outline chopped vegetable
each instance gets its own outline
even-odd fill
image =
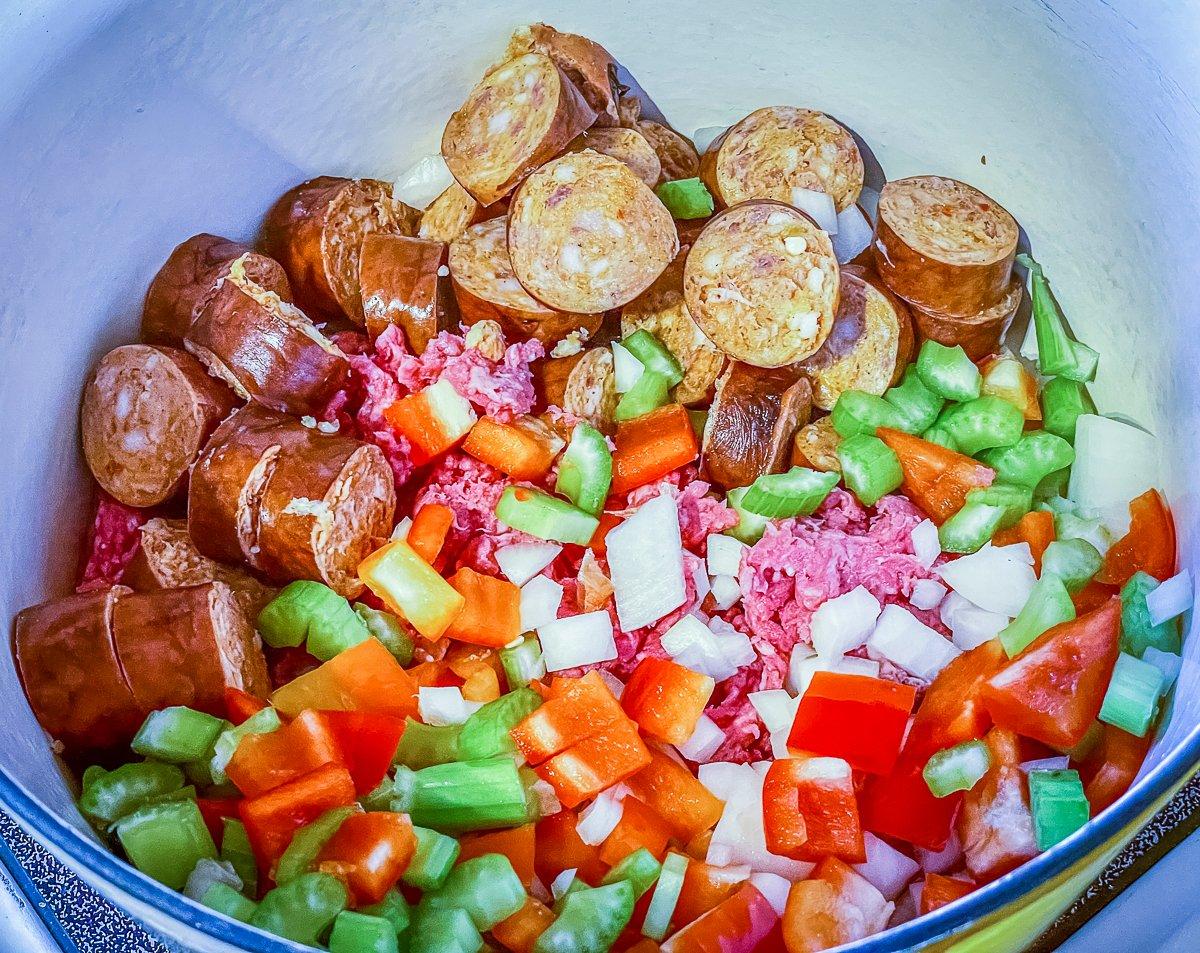
[[[1039,509],[1024,514],[1013,526],[999,531],[992,537],[992,542],[995,547],[1003,547],[1025,543],[1029,548],[1036,575],[1043,571],[1043,556],[1046,550],[1055,540],[1055,527],[1053,514]]]
[[[905,419],[900,409],[882,397],[855,390],[845,390],[839,396],[831,414],[832,424],[836,432],[844,439],[859,435],[875,435],[880,427],[903,432],[907,431]]]
[[[533,417],[519,417],[510,423],[504,423],[489,417],[482,417],[475,422],[462,446],[465,452],[501,471],[515,480],[531,481],[540,479],[548,473],[555,458],[562,449],[563,441],[548,425]],[[414,530],[420,518],[419,510],[414,519]]]
[[[383,918],[349,910],[340,912],[335,919],[329,941],[330,953],[398,953],[399,948],[397,934],[391,923]]]
[[[970,490],[991,485],[995,476],[994,471],[965,455],[894,429],[880,428],[878,435],[893,451],[900,462],[903,477],[900,487],[901,491],[936,523],[943,523],[962,507]]]
[[[596,733],[549,759],[536,768],[538,776],[551,784],[563,805],[571,809],[609,787],[628,778],[650,763],[651,757],[633,722],[623,716]]]
[[[507,646],[500,651],[499,655],[509,687],[515,688],[527,686],[531,681],[544,677],[547,670],[542,656],[540,644],[534,635],[525,635],[515,644]]]
[[[278,886],[287,884],[310,870],[325,844],[337,831],[348,817],[359,809],[355,804],[332,809],[298,830],[279,859],[273,878]]]
[[[801,759],[784,758],[772,762],[763,784],[762,801],[763,822],[767,849],[773,853],[803,861],[817,861],[830,854],[854,863],[865,862],[865,848],[850,764],[838,757],[808,757]]]
[[[1129,503],[1130,525],[1128,533],[1109,548],[1102,567],[1095,577],[1099,582],[1111,585],[1122,585],[1138,570],[1160,580],[1168,579],[1175,572],[1175,531],[1172,518],[1158,491],[1150,489]]]
[[[654,658],[643,658],[628,680],[621,702],[624,711],[635,721],[646,736],[668,744],[682,744],[692,735],[698,720],[713,693],[715,682],[711,677],[694,672],[672,661]]]
[[[930,872],[926,873],[921,889],[921,896],[918,914],[924,915],[968,895],[976,889],[976,885],[971,881]]]
[[[122,765],[110,771],[89,778],[79,802],[79,810],[94,823],[107,828],[144,804],[180,790],[184,784],[183,772],[176,766],[147,761]]]
[[[985,359],[979,367],[982,375],[981,393],[1002,398],[1018,407],[1027,421],[1037,421],[1042,419],[1042,412],[1038,400],[1038,387],[1036,379],[1012,353],[1004,352]]]
[[[663,953],[688,953],[705,950],[758,950],[777,927],[780,918],[773,906],[753,884],[746,883],[737,892],[704,915],[669,938],[662,946]]]
[[[520,605],[520,590],[509,581],[480,573],[464,565],[449,579],[449,583],[462,598],[462,608],[449,624],[444,633],[446,637],[478,646],[501,648],[517,639],[521,632]]]
[[[1044,851],[1065,839],[1088,822],[1090,809],[1079,774],[1073,770],[1033,770],[1028,775],[1031,805],[1038,849]]]
[[[398,617],[392,613],[370,607],[361,602],[354,604],[353,608],[366,625],[369,634],[383,645],[403,667],[412,663],[413,649],[413,638],[401,623]]]
[[[152,712],[147,718],[130,744],[133,751],[145,757],[180,764],[211,757],[216,739],[228,725],[214,716],[182,706],[175,706]]]
[[[1062,581],[1051,572],[1044,572],[1031,593],[1029,599],[1015,619],[998,634],[1000,640],[1010,658],[1015,657],[1050,628],[1075,618],[1076,612],[1068,592]]]
[[[443,885],[458,859],[461,849],[459,841],[452,837],[424,827],[413,826],[415,845],[411,860],[400,877],[404,883],[422,890],[435,890]]]
[[[1097,549],[1084,539],[1073,538],[1052,541],[1046,548],[1042,558],[1042,574],[1051,574],[1059,578],[1069,593],[1075,593],[1082,589],[1099,569],[1103,560]]]
[[[1146,573],[1139,571],[1133,574],[1120,590],[1122,610],[1121,617],[1122,632],[1121,641],[1122,651],[1141,659],[1147,648],[1152,647],[1164,652],[1178,654],[1181,650],[1181,634],[1177,623],[1173,618],[1155,625],[1151,622],[1148,598],[1160,585],[1158,581]]]
[[[663,862],[657,882],[643,921],[642,932],[644,936],[656,941],[661,941],[669,931],[671,921],[685,884],[685,874],[691,864],[686,856],[675,852],[669,852]]]
[[[699,444],[686,409],[677,404],[670,404],[648,414],[619,424],[614,440],[616,447],[613,457],[613,493],[624,493],[662,478],[672,471],[695,460],[699,454]]]
[[[951,748],[944,749],[931,756],[922,773],[934,797],[943,798],[955,792],[971,790],[986,773],[990,765],[990,755],[987,745],[980,741],[974,740],[961,743]]]
[[[256,903],[241,894],[227,884],[218,882],[213,884],[200,900],[203,905],[233,919],[246,923],[250,921],[257,907]]]
[[[1031,509],[1033,502],[1032,490],[1028,487],[997,481],[988,487],[970,491],[967,496],[967,505],[964,509],[982,504],[991,507],[998,507],[1003,511],[997,532],[1009,529],[1016,525]]]
[[[217,850],[195,800],[183,799],[142,804],[116,822],[115,833],[130,862],[140,871],[172,889],[182,890],[196,864],[203,859],[216,860]]]
[[[1153,665],[1122,651],[1118,656],[1098,716],[1101,721],[1140,737],[1145,736],[1154,720],[1163,690],[1164,677],[1160,669]]]
[[[423,903],[434,909],[453,908],[465,910],[478,930],[485,931],[518,912],[524,906],[526,897],[525,889],[507,857],[493,853],[461,861],[452,871],[442,886],[436,890],[426,894]]]
[[[656,187],[655,192],[675,219],[684,220],[706,218],[714,212],[714,202],[712,196],[699,178],[665,181]]]
[[[923,432],[935,423],[944,405],[944,401],[940,395],[926,386],[919,375],[918,368],[914,365],[907,369],[900,384],[889,389],[884,395],[884,399],[898,411],[901,426],[897,428],[914,434]]]
[[[383,412],[387,421],[408,439],[427,461],[449,450],[470,432],[477,419],[477,415],[468,400],[460,395],[446,379],[440,379],[419,392],[400,399],[387,406]]]
[[[1011,617],[1017,615],[1028,599],[1036,583],[1031,556],[1025,548],[1020,546],[997,547],[987,546],[977,552],[945,563],[937,571],[947,585],[979,607]]]
[[[598,527],[598,520],[593,516],[564,501],[532,488],[511,486],[506,488],[496,506],[496,517],[507,526],[549,541],[587,545]]]
[[[645,416],[670,403],[670,386],[667,376],[646,368],[631,388],[623,394],[614,409],[613,416],[618,423],[634,420]]]
[[[971,456],[987,449],[1009,447],[1019,442],[1024,428],[1024,417],[1020,410],[1007,401],[997,397],[986,395],[961,404],[953,405],[938,421],[958,449]]]
[[[786,948],[793,953],[813,953],[859,939],[885,928],[894,907],[873,886],[846,864],[835,858],[826,858],[810,878],[794,884],[789,894],[783,918],[783,932]]]
[[[649,807],[669,828],[672,836],[682,843],[686,843],[712,828],[721,818],[722,804],[696,777],[688,768],[656,748],[650,748],[650,763],[624,780],[628,791]]]
[[[884,607],[875,628],[866,643],[870,649],[920,678],[931,679],[959,654],[959,650],[938,632],[923,623],[907,610],[895,604]]]
[[[1094,378],[1098,362],[1098,353],[1070,337],[1065,326],[1065,319],[1052,293],[1041,266],[1027,254],[1020,254],[1016,260],[1028,269],[1030,275],[1034,322],[1037,338],[1039,368],[1045,376],[1067,378],[1074,381],[1087,382]]]
[[[610,948],[632,917],[634,900],[634,889],[628,881],[621,881],[606,886],[580,889],[569,893],[557,918],[539,937],[533,947],[534,953],[603,953]]]
[[[271,872],[298,829],[312,822],[331,809],[352,804],[357,795],[353,780],[348,771],[340,765],[328,764],[259,796],[242,800],[238,806],[238,812],[252,846],[260,870]]]
[[[961,346],[948,347],[932,340],[926,340],[921,347],[915,367],[921,381],[927,388],[942,398],[955,401],[968,401],[980,396],[982,378],[979,370],[966,354]]]
[[[821,472],[802,467],[793,467],[785,473],[760,475],[741,498],[741,506],[750,513],[770,518],[787,518],[809,515],[817,509],[837,484],[838,474],[831,472]]]
[[[249,735],[243,739],[226,767],[226,776],[248,797],[256,797],[326,765],[340,764],[342,760],[339,745],[328,723],[320,712],[307,710],[300,713],[291,723],[271,733]]]
[[[476,760],[516,751],[517,747],[510,734],[511,730],[536,710],[542,703],[541,697],[532,689],[526,687],[515,690],[485,705],[469,717],[463,726],[458,739],[458,757],[464,760]]]
[[[619,625],[628,632],[657,621],[683,604],[686,592],[678,511],[674,499],[667,491],[639,506],[633,515],[609,532],[606,543],[607,556]],[[543,652],[548,649],[543,639]]]
[[[621,342],[623,347],[639,361],[647,370],[664,378],[670,388],[683,381],[684,371],[676,357],[650,332],[643,328],[632,333]]]
[[[997,478],[1003,482],[1034,488],[1048,475],[1070,466],[1074,462],[1075,452],[1068,441],[1047,431],[1033,431],[1025,434],[1013,445],[985,451],[980,457],[996,471]]]
[[[527,896],[522,909],[494,926],[491,932],[496,941],[512,953],[531,953],[537,940],[554,921],[555,915],[552,910],[539,900]]]
[[[366,626],[354,612],[347,600],[323,584],[306,580],[298,580],[288,584],[259,614],[257,626],[266,644],[276,647],[305,645],[308,651],[323,661],[369,637]]]
[[[431,640],[439,640],[462,609],[465,599],[404,541],[395,539],[374,552],[359,564],[358,573],[363,582],[392,610],[404,618],[424,637]]]
[[[446,536],[454,522],[454,513],[447,505],[436,503],[425,503],[417,510],[404,540],[422,560],[433,565],[441,552]]]
[[[1074,444],[1076,437],[1078,420],[1085,415],[1096,415],[1096,407],[1083,384],[1063,377],[1055,377],[1045,383],[1042,393],[1042,399],[1045,430]]]
[[[566,617],[540,625],[537,629],[538,640],[541,646],[543,663],[548,671],[553,672],[611,660],[618,657],[611,617],[605,609]]]
[[[963,796],[958,828],[965,856],[967,869],[976,882],[986,882],[1006,873],[1035,855],[1038,851],[1024,773],[1019,769],[1020,747],[1017,735],[998,727],[988,732],[986,739],[991,763],[986,776]]]
[[[522,587],[543,572],[562,551],[562,546],[556,543],[545,542],[541,543],[516,543],[498,549],[495,554],[496,562],[504,576],[516,586]]]
[[[493,758],[436,765],[417,771],[411,780],[413,790],[393,804],[394,810],[409,812],[414,824],[450,833],[524,824],[532,819],[527,795],[514,761],[508,755]]]
[[[278,936],[311,946],[317,945],[320,938],[349,903],[349,897],[345,886],[335,877],[325,873],[314,872],[302,875],[285,886],[276,887],[265,895],[250,920],[250,924]]]
[[[214,744],[213,756],[209,766],[209,770],[214,783],[221,784],[228,780],[225,772],[225,768],[243,739],[248,735],[268,733],[277,730],[282,724],[275,708],[266,707],[248,718],[239,725],[224,730]]]
[[[568,447],[560,460],[556,479],[555,490],[566,497],[583,512],[596,516],[602,511],[612,482],[612,455],[605,437],[596,428],[585,422],[575,424]]]
[[[1146,593],[1146,599],[1149,622],[1156,626],[1177,618],[1192,607],[1194,598],[1191,574],[1188,570],[1182,570],[1174,576],[1162,582],[1158,587]]]
[[[841,468],[841,475],[847,486],[864,505],[872,506],[888,493],[900,487],[903,481],[903,473],[897,454],[877,437],[865,434],[859,434],[843,440],[838,446],[837,455]]]
[[[1001,527],[1006,517],[1006,507],[977,501],[969,502],[939,527],[939,543],[944,552],[969,554],[977,552],[990,540]]]
[[[769,517],[750,512],[744,505],[744,498],[751,488],[745,487],[740,487],[729,490],[726,497],[726,502],[738,516],[738,523],[726,532],[743,544],[750,545],[758,541],[762,537],[769,522]]]

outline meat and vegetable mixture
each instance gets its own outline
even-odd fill
[[[595,42],[539,24],[523,30],[446,124],[440,156],[423,159],[406,183],[444,188],[418,210],[383,181],[320,176],[279,198],[253,247],[203,233],[174,249],[148,289],[141,340],[105,354],[84,386],[81,435],[100,498],[77,593],[25,609],[16,619],[14,653],[32,710],[80,781],[79,810],[135,868],[226,916],[334,953],[819,951],[884,930],[961,898],[1070,836],[1132,784],[1177,673],[1191,583],[1176,571],[1173,521],[1156,485],[1154,437],[1095,408],[1088,392],[1099,355],[1072,336],[1040,265],[1017,250],[1019,227],[1002,205],[967,184],[932,174],[891,181],[869,202],[857,140],[829,115],[789,105],[758,109],[698,151],[617,77],[614,59]],[[1004,343],[1029,281],[1032,329],[1016,355]]]

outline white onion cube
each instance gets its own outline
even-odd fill
[[[902,607],[895,605],[885,607],[874,630],[867,643],[869,650],[885,658],[919,678],[930,680],[961,652],[936,631],[924,624]]]
[[[1008,616],[982,609],[955,592],[945,596],[939,608],[939,615],[944,625],[951,630],[953,643],[963,651],[968,651],[996,637],[1011,621]]]
[[[713,576],[725,575],[735,577],[739,574],[742,558],[749,547],[734,537],[722,534],[710,534],[707,538],[706,561],[709,574]]]
[[[924,568],[929,569],[941,554],[941,545],[936,524],[927,519],[917,525],[912,531],[911,538],[914,554]]]
[[[725,741],[726,735],[707,715],[701,715],[691,737],[683,744],[679,746],[678,751],[688,760],[701,764],[707,762]]]
[[[512,543],[495,551],[495,559],[501,571],[508,580],[518,587],[523,586],[541,573],[558,555],[562,550],[562,545],[549,542]]]
[[[928,579],[920,579],[914,583],[910,600],[911,604],[916,608],[924,610],[934,609],[941,603],[947,593],[946,587],[934,580]]]
[[[865,863],[853,865],[853,869],[871,883],[888,900],[894,900],[920,871],[920,865],[910,857],[868,831],[863,835],[867,858]]]
[[[534,630],[556,619],[564,594],[563,586],[546,576],[536,576],[521,588],[519,596],[519,612],[521,629],[526,632]]]
[[[717,609],[721,611],[729,609],[741,599],[741,590],[739,581],[735,577],[726,575],[713,576],[711,582],[711,593]]]
[[[606,539],[606,549],[619,623],[623,631],[630,632],[655,622],[684,604],[686,593],[682,548],[676,503],[669,493],[663,493],[643,504],[629,517],[610,531]]]
[[[849,592],[828,600],[816,609],[811,620],[812,644],[819,655],[826,657],[838,657],[865,643],[881,611],[880,603],[866,588],[860,585]]]
[[[617,653],[611,620],[608,612],[602,610],[556,620],[543,625],[536,630],[547,670],[553,672],[611,660],[617,658]]]
[[[1162,583],[1147,595],[1146,600],[1151,625],[1158,625],[1182,614],[1192,607],[1194,598],[1192,580],[1189,570],[1183,570]]]
[[[459,687],[420,687],[418,691],[418,707],[421,720],[428,725],[437,726],[456,725],[464,723],[468,718],[482,707],[482,702],[465,700]]]
[[[782,689],[775,689],[749,693],[747,697],[770,734],[784,729],[790,729],[794,720],[799,700]]]
[[[857,204],[851,204],[836,215],[836,233],[831,234],[833,248],[839,263],[846,264],[863,252],[869,245],[872,239],[873,227]]]
[[[959,557],[944,564],[937,571],[945,583],[962,596],[982,609],[1012,617],[1016,616],[1026,603],[1036,582],[1031,555],[1027,563],[1028,544],[1000,547],[987,544],[975,553]]]

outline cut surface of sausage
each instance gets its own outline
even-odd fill
[[[691,141],[674,130],[660,123],[646,119],[639,119],[634,126],[648,141],[660,160],[661,171],[660,182],[698,177],[701,159]]]
[[[132,507],[152,507],[172,497],[185,481],[188,469],[214,428],[234,408],[234,395],[223,384],[209,376],[197,359],[171,346],[124,345],[106,354],[94,369],[85,386],[81,408],[81,434],[85,458],[99,485],[114,498]]]
[[[922,308],[947,315],[972,316],[998,305],[1009,287],[1018,238],[1018,225],[1006,209],[977,189],[953,179],[925,175],[885,183],[881,193],[872,248],[874,266],[883,280],[897,295]]]
[[[913,343],[912,321],[907,306],[897,297],[865,280],[844,266],[841,270],[839,305],[832,329],[821,348],[801,364],[812,381],[814,406],[831,411],[842,391],[852,389],[880,395],[898,381],[912,355]]]
[[[793,445],[792,465],[828,472],[841,472],[841,465],[836,453],[842,438],[834,428],[831,416],[825,416],[806,425],[796,432]]]
[[[219,281],[228,274],[235,261],[242,259],[241,268],[255,283],[287,300],[292,298],[286,274],[279,263],[241,244],[203,232],[186,240],[176,247],[150,284],[144,303],[140,337],[148,343],[181,345],[186,334],[215,291]]]
[[[269,211],[263,226],[263,245],[267,252],[282,264],[287,273],[297,301],[311,316],[344,317],[359,325],[364,324],[359,283],[359,253],[364,238],[370,233],[415,234],[420,213],[392,197],[392,184],[377,180],[321,176],[299,185],[283,195]]]
[[[947,346],[961,345],[972,360],[978,360],[997,351],[1020,306],[1025,287],[1020,280],[1014,279],[998,303],[992,307],[975,315],[957,316],[942,314],[915,306],[910,307],[921,338],[936,341]]]
[[[683,368],[684,376],[673,392],[675,400],[685,405],[699,403],[707,398],[726,360],[725,356],[704,334],[690,316],[684,299],[683,286],[685,258],[680,255],[645,292],[621,309],[621,329],[623,337],[643,329],[653,334],[674,356]]]
[[[615,125],[619,122],[614,85],[615,62],[611,54],[596,42],[584,36],[561,32],[544,23],[536,23],[516,30],[510,40],[506,60],[531,52],[538,52],[549,56],[580,91],[597,116],[596,124]]]
[[[613,354],[609,347],[597,346],[584,351],[567,376],[561,404],[562,409],[569,414],[585,419],[603,433],[612,434],[615,430],[614,412],[620,396],[616,392]]]
[[[508,195],[527,174],[563,151],[572,139],[592,125],[596,114],[564,72],[547,56],[533,51],[503,63],[489,74],[472,90],[463,106],[451,116],[442,136],[441,150],[447,165],[457,181],[483,205],[489,205]]]
[[[620,127],[593,127],[572,141],[567,151],[578,152],[589,149],[622,161],[644,182],[652,189],[660,181],[663,171],[659,156],[647,138],[636,130]]]
[[[862,189],[865,171],[861,154],[851,134],[833,119],[818,111],[788,106],[760,108],[735,124],[709,146],[700,162],[700,175],[718,201],[727,207],[750,199],[763,198],[792,203],[792,188],[821,190],[831,196],[838,212],[854,203]]]
[[[601,320],[601,315],[572,313],[553,309],[530,295],[517,278],[510,259],[506,235],[507,219],[495,218],[470,227],[451,244],[449,252],[449,272],[460,313],[464,322],[471,325],[483,320],[495,320],[511,336],[537,339],[551,345],[573,330],[584,328],[589,334],[595,331]]]
[[[422,214],[417,234],[419,238],[448,244],[456,239],[470,226],[484,219],[492,216],[456,181],[446,188],[428,207]]]
[[[712,343],[734,359],[763,367],[783,366],[804,359],[819,349],[832,327],[839,295],[839,269],[828,235],[801,212],[784,203],[758,200],[732,207],[712,219],[698,237],[687,255],[684,278],[684,294],[689,314]]]
[[[670,214],[657,197],[622,161],[588,150],[552,161],[530,176],[513,197],[508,224],[508,248],[517,279],[536,298],[555,308],[578,313],[598,313],[622,306],[646,289],[662,272],[678,252],[678,237]]]
[[[400,326],[411,351],[421,355],[430,341],[440,332],[458,326],[458,312],[446,269],[447,246],[440,242],[395,235],[371,234],[364,239],[361,252],[360,277],[367,331],[373,339],[393,324]]]

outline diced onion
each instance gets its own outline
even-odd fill
[[[798,700],[782,689],[775,689],[748,693],[747,698],[755,709],[767,730],[771,733],[790,728],[795,718]]]
[[[696,592],[695,597],[697,603],[701,603],[708,595],[711,591],[711,583],[703,562],[695,562],[692,574],[694,584]]]
[[[930,520],[926,519],[914,527],[911,536],[912,543],[915,556],[924,568],[929,569],[941,554],[941,546],[937,526]]]
[[[459,687],[435,687],[420,687],[418,691],[418,708],[421,719],[425,724],[434,726],[457,725],[463,723],[484,705],[480,702],[465,700]]]
[[[934,580],[925,579],[915,581],[910,599],[911,604],[918,609],[930,610],[939,606],[947,594],[946,587]]]
[[[783,915],[791,885],[788,880],[776,874],[768,872],[755,872],[749,878],[750,882],[754,885],[780,916]]]
[[[693,615],[686,615],[670,627],[661,638],[661,646],[674,660],[685,667],[720,681],[731,676],[736,670],[726,659],[717,640],[709,628]]]
[[[243,883],[232,864],[227,861],[220,861],[209,858],[200,858],[188,877],[182,893],[190,899],[201,902],[210,889],[219,882],[239,892],[243,889]]]
[[[824,657],[839,657],[865,643],[881,611],[880,603],[866,588],[860,585],[849,592],[826,601],[816,609],[811,620],[812,643],[818,654]]]
[[[1128,531],[1129,522],[1128,503],[1159,482],[1159,442],[1154,436],[1135,426],[1112,418],[1090,414],[1078,417],[1075,442],[1075,459],[1070,472],[1068,496],[1083,509],[1096,511],[1114,536],[1119,538]]]
[[[563,586],[548,577],[539,575],[534,577],[521,588],[519,596],[519,616],[522,631],[532,631],[556,619],[563,598],[564,590]]]
[[[1182,614],[1192,607],[1194,599],[1192,579],[1189,570],[1183,570],[1162,583],[1146,595],[1146,600],[1150,624],[1159,625]]]
[[[686,596],[681,538],[676,503],[669,494],[663,493],[641,505],[634,513],[609,532],[606,538],[606,549],[618,618],[622,631],[629,632],[655,622],[684,604]]]
[[[698,153],[702,155],[706,152],[711,144],[728,130],[730,125],[712,125],[698,128],[692,135],[692,140]]]
[[[406,516],[397,523],[390,536],[390,540],[394,541],[399,540],[406,540],[413,522],[411,517]]]
[[[962,847],[956,831],[952,829],[950,836],[943,848],[938,851],[932,851],[917,847],[914,851],[916,859],[923,872],[942,874],[957,867],[960,863],[963,855]]]
[[[915,860],[869,832],[864,832],[864,841],[867,859],[865,863],[853,865],[853,869],[871,883],[888,900],[895,900],[905,887],[920,871],[920,866]]]
[[[701,715],[691,736],[685,743],[679,746],[678,750],[688,760],[701,764],[706,763],[725,741],[726,735],[707,715]]]
[[[562,551],[562,545],[549,542],[518,543],[500,548],[495,553],[495,559],[501,571],[510,582],[519,587],[523,586],[541,573]]]
[[[846,264],[863,252],[870,244],[873,232],[873,227],[857,204],[851,204],[836,215],[837,232],[831,235],[834,252],[839,263]]]
[[[794,186],[790,189],[790,204],[811,217],[820,228],[832,236],[837,234],[839,224],[833,199],[827,192]]]
[[[1163,651],[1153,646],[1149,646],[1143,651],[1142,660],[1156,667],[1162,672],[1164,677],[1163,692],[1167,691],[1178,677],[1182,667],[1183,660],[1179,655]]]
[[[586,807],[580,812],[576,828],[577,834],[584,843],[594,847],[600,844],[613,832],[623,815],[623,799],[628,790],[624,785],[618,784],[600,794]]]
[[[1009,616],[981,609],[955,591],[946,595],[940,606],[939,614],[942,621],[951,631],[954,644],[963,651],[968,651],[995,637],[1010,623]]]
[[[719,648],[726,660],[735,670],[758,661],[758,656],[748,636],[738,630],[728,622],[718,618],[712,618],[708,626],[717,640]]]
[[[1015,618],[1028,599],[1036,582],[1031,558],[1026,562],[1022,554],[1028,554],[1028,544],[1017,544],[1013,546],[995,547],[988,543],[976,552],[947,562],[937,570],[943,581],[962,596],[981,608]]]
[[[549,622],[538,628],[537,632],[547,670],[551,672],[607,661],[617,658],[612,622],[608,612],[599,610]]]
[[[394,184],[393,197],[417,209],[424,209],[454,181],[453,177],[440,153],[426,156],[419,160],[402,175]]]
[[[1069,756],[1058,756],[1022,762],[1019,766],[1020,770],[1027,774],[1034,770],[1043,771],[1053,771],[1066,770],[1069,768],[1070,760]]]
[[[529,787],[531,794],[536,798],[538,807],[538,816],[546,817],[563,810],[562,805],[552,785],[543,779],[538,778]]]
[[[718,575],[711,578],[711,593],[717,609],[723,611],[729,609],[741,599],[741,591],[740,584],[735,577],[726,575]]]
[[[706,859],[708,863],[716,865],[745,864],[755,870],[775,873],[791,881],[802,879],[810,873],[814,865],[774,855],[767,850],[763,822],[762,794],[763,774],[753,766],[727,763],[711,763],[699,767],[700,781],[716,796],[725,802],[721,818],[712,834]]]
[[[622,696],[626,685],[614,673],[601,669],[596,671],[601,680],[605,682],[615,698],[620,699]]]
[[[707,554],[706,561],[709,574],[713,576],[725,575],[735,577],[739,574],[742,557],[749,547],[733,537],[723,534],[711,534],[707,538],[706,549]]]
[[[617,393],[623,394],[631,390],[641,376],[645,369],[644,365],[627,349],[618,342],[613,341],[612,346],[614,361],[614,385]]]
[[[785,687],[800,696],[806,692],[814,675],[821,671],[878,677],[881,665],[874,660],[850,656],[828,658],[815,655],[805,646],[798,644],[793,650],[789,663],[789,671],[785,681]]]
[[[921,679],[930,680],[961,652],[940,634],[920,621],[908,611],[896,604],[885,607],[867,643],[869,649]]]
[[[550,886],[551,895],[556,900],[563,896],[570,887],[576,876],[577,868],[570,868],[561,872],[552,882]]]
[[[772,757],[777,760],[787,758],[792,756],[791,750],[788,746],[788,738],[790,734],[790,725],[769,733],[769,739]]]

